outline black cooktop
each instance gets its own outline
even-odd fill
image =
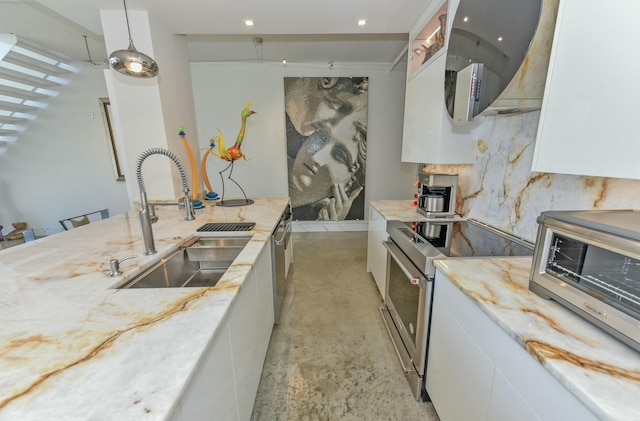
[[[533,256],[533,245],[496,229],[472,220],[442,222],[432,221],[409,222],[405,223],[415,234],[435,247],[444,255],[450,257],[479,257],[502,256]]]

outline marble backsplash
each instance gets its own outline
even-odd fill
[[[535,241],[537,229],[537,217],[545,210],[640,209],[640,180],[593,177],[531,172],[531,166],[540,110],[521,114],[488,116],[482,117],[479,125],[475,130],[477,149],[475,165],[429,165],[425,167],[426,171],[459,174],[456,210],[464,216],[476,219],[530,241]]]

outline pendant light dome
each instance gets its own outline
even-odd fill
[[[108,60],[111,68],[123,74],[130,76],[144,78],[151,78],[156,76],[159,72],[159,68],[156,62],[152,58],[145,54],[137,51],[132,41],[126,4],[126,0],[123,0],[129,40],[129,45],[127,49],[114,51],[110,55]]]

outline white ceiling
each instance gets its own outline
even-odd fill
[[[284,58],[292,62],[320,62],[324,61],[349,62],[393,63],[406,49],[409,31],[432,0],[179,0],[127,0],[128,10],[148,10],[151,15],[174,33],[187,35],[191,61],[234,60],[280,60]],[[88,56],[83,35],[87,37],[93,61],[103,61],[108,55],[104,45],[99,10],[104,9],[123,10],[122,0],[0,0],[0,31],[12,32],[78,60],[87,60]],[[249,28],[244,25],[244,18],[255,20],[255,26]],[[356,25],[357,19],[367,19],[367,25],[363,28]],[[256,37],[263,39],[262,44],[254,41]]]

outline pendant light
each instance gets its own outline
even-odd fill
[[[127,49],[114,51],[109,57],[109,64],[111,68],[123,74],[130,76],[144,78],[151,78],[157,76],[159,69],[157,63],[150,57],[136,50],[132,41],[126,4],[126,0],[123,0],[129,40],[129,45]]]

